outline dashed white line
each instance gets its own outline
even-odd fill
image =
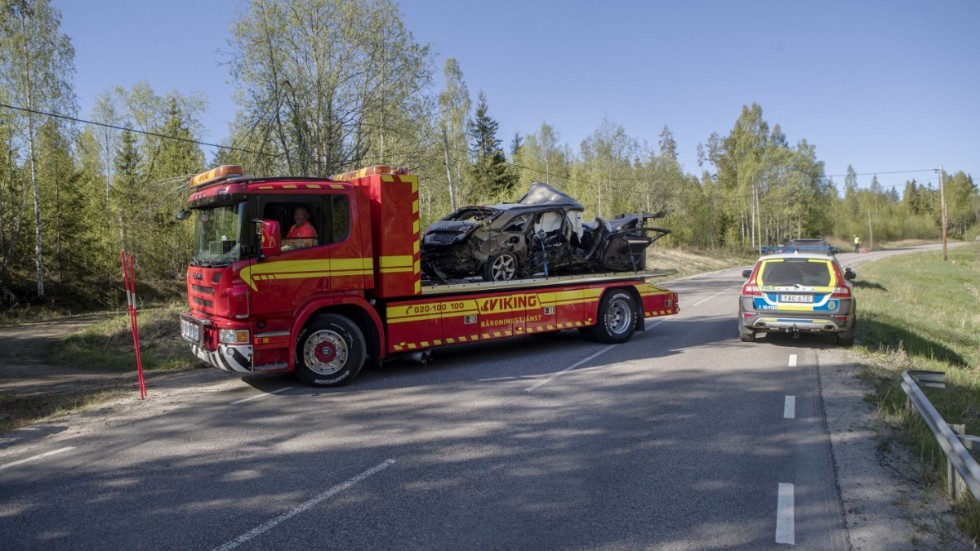
[[[51,451],[27,458],[2,465],[0,465],[0,470],[2,470],[19,465],[38,460],[47,457],[66,452],[75,449],[74,447],[67,447]]]
[[[347,489],[390,466],[396,462],[393,458],[388,460],[340,484],[304,503],[292,510],[271,520],[260,526],[218,547],[213,551],[229,551],[249,541],[295,516]]]
[[[546,384],[562,374],[568,372],[597,357],[607,352],[617,345],[610,345],[585,358],[558,372],[554,373],[550,376],[525,389],[525,391],[530,392]]]
[[[797,365],[797,354],[790,354],[789,357],[789,361],[788,366],[791,367],[796,367]]]
[[[292,389],[294,387],[286,387],[268,393],[262,394],[239,400],[230,403],[230,405],[235,405],[255,400],[261,399],[267,397],[271,395],[278,394]]]
[[[794,500],[794,485],[790,483],[779,483],[778,488],[777,511],[777,517],[775,537],[775,542],[786,544],[795,545],[795,523]]]
[[[740,287],[740,285],[735,285],[737,286],[730,287],[723,290],[700,301],[694,304],[693,306],[698,306],[703,303],[729,291],[734,288]]]
[[[796,401],[795,396],[786,396],[784,406],[784,419],[795,419],[795,413]]]

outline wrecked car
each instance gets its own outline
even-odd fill
[[[489,206],[470,206],[462,208],[429,226],[422,236],[421,261],[423,276],[430,280],[448,282],[452,279],[478,276],[487,281],[506,281],[531,277],[619,271],[637,271],[645,269],[645,250],[652,242],[669,233],[666,229],[645,227],[646,221],[663,215],[643,213],[624,214],[608,220],[597,217],[594,222],[582,223],[581,216],[584,208],[574,199],[549,184],[533,182],[529,191],[518,203]]]

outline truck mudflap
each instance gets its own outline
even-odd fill
[[[191,349],[195,356],[208,364],[226,371],[238,373],[253,373],[251,360],[252,356],[252,345],[241,345],[219,344],[217,350],[210,351],[199,345],[191,343]]]

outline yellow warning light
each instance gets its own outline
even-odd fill
[[[330,179],[334,181],[347,181],[379,174],[389,174],[406,175],[410,173],[406,168],[392,168],[388,166],[380,165],[375,165],[356,170],[331,176]]]
[[[190,186],[195,187],[212,183],[235,176],[242,176],[244,173],[242,167],[238,165],[221,165],[221,166],[195,176],[190,181]]]

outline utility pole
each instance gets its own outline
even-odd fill
[[[869,208],[867,211],[868,216],[869,236],[869,241],[868,250],[871,251],[873,250],[873,237],[871,219],[871,214]]]
[[[944,194],[944,172],[942,164],[939,169],[940,198],[941,202],[941,213],[942,235],[942,254],[944,263],[948,260],[947,247],[947,212]]]

